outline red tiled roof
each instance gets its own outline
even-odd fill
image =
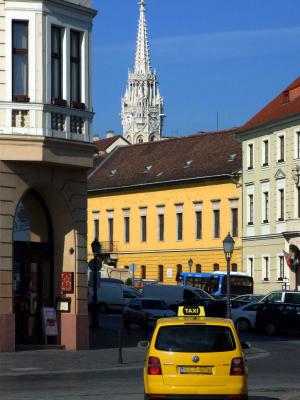
[[[181,180],[189,180],[219,176],[228,175],[235,171],[240,170],[242,165],[241,150],[241,142],[236,136],[236,129],[226,131],[210,133],[202,133],[191,136],[121,147],[118,148],[107,156],[103,163],[89,175],[89,190],[100,190],[152,184],[156,184]],[[232,154],[235,154],[232,161],[228,161]]]
[[[296,88],[300,88],[300,76],[294,81],[281,93],[261,110],[245,124],[240,128],[240,132],[246,130],[279,120],[293,115],[300,114],[300,95],[297,95],[298,89]],[[288,97],[290,99],[288,102]]]

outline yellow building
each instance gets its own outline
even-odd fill
[[[238,182],[241,168],[241,146],[233,130],[221,132],[203,133],[192,136],[134,145],[118,148],[104,158],[92,172],[89,177],[88,222],[88,240],[90,244],[96,236],[101,241],[105,260],[109,258],[114,261],[118,267],[127,267],[133,263],[137,265],[136,277],[156,279],[166,283],[175,283],[177,271],[198,271],[207,272],[227,269],[223,249],[223,239],[230,231],[235,241],[235,249],[232,259],[232,270],[241,270],[241,241],[239,236],[241,231],[241,190]],[[193,262],[190,268],[188,260]]]

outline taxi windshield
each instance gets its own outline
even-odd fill
[[[233,335],[231,329],[225,326],[209,325],[201,325],[195,324],[191,325],[185,324],[186,325],[163,326],[159,329],[156,340],[155,346],[156,350],[178,352],[204,352],[204,353],[233,351],[236,347]]]

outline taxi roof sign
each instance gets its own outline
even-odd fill
[[[205,310],[203,306],[179,306],[178,309],[178,316],[191,317],[204,317],[205,315]]]

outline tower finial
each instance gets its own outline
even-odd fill
[[[145,12],[146,0],[140,0],[138,4],[140,5],[140,14],[138,28],[137,40],[136,53],[134,71],[137,73],[142,73],[146,74],[151,72],[150,55],[148,41],[147,25]]]

